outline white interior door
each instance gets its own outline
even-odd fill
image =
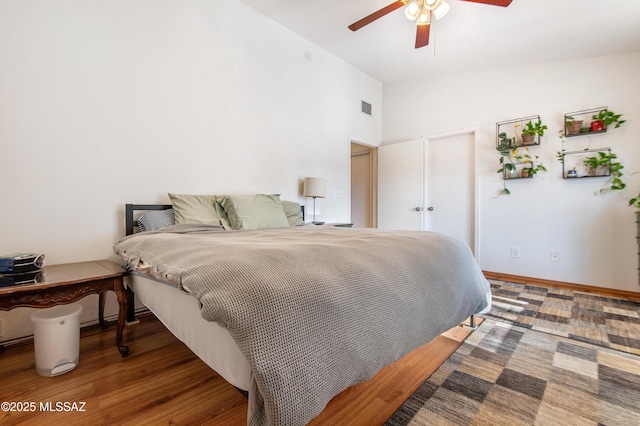
[[[441,233],[461,239],[475,252],[475,185],[475,133],[463,133],[428,139],[425,144],[426,160],[426,167],[425,222],[424,229]]]
[[[465,241],[477,257],[476,214],[476,188],[475,133],[468,131],[416,141],[380,146],[378,150],[379,228],[387,229],[425,230],[443,233]]]
[[[389,145],[383,145],[378,148],[378,228],[386,229],[423,230],[424,174],[424,144],[422,140],[413,141]]]

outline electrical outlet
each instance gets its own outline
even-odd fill
[[[334,197],[337,198],[341,198],[343,195],[343,191],[341,190],[335,190],[334,193]]]
[[[4,326],[4,319],[0,318],[0,339],[2,339],[3,338],[5,333]]]
[[[511,257],[514,258],[520,258],[521,256],[521,252],[519,247],[512,247],[511,250]]]
[[[550,254],[550,261],[554,263],[559,263],[560,261],[559,252],[555,251],[551,251]]]

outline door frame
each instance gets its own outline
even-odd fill
[[[423,141],[425,147],[424,158],[425,165],[424,169],[425,177],[425,181],[423,198],[425,201],[429,200],[428,195],[428,183],[426,183],[427,169],[429,162],[429,142],[436,139],[446,138],[471,134],[473,142],[473,148],[471,151],[473,168],[472,172],[473,180],[473,201],[474,212],[472,220],[473,232],[473,240],[471,249],[477,261],[480,262],[480,233],[479,229],[480,217],[480,200],[479,196],[480,190],[480,178],[478,172],[478,127],[470,127],[426,136],[422,136],[421,140]]]
[[[377,152],[378,147],[349,138],[349,166],[348,170],[349,188],[349,220],[352,221],[352,215],[351,206],[352,198],[351,163],[352,152],[351,147],[353,143],[368,149],[369,151],[370,166],[369,187],[371,201],[370,212],[372,224],[371,223],[372,228],[377,228],[378,224],[378,150]]]

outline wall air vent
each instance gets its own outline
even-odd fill
[[[372,105],[364,101],[362,101],[361,104],[361,111],[366,114],[369,115],[373,114],[372,113]]]

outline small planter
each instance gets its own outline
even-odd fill
[[[591,122],[590,129],[591,132],[604,131],[606,128],[605,122],[601,120],[596,120]]]
[[[584,120],[575,120],[571,122],[570,121],[571,125],[568,121],[566,124],[566,133],[567,135],[580,134],[583,121]]]
[[[504,174],[504,179],[516,179],[520,176],[518,176],[518,172],[515,168],[511,170],[505,169]]]
[[[530,145],[534,145],[536,144],[534,135],[526,134],[523,133],[522,136],[522,144],[523,146]]]
[[[588,176],[596,177],[597,176],[609,176],[610,174],[610,170],[608,166],[601,166],[601,165],[594,168],[590,166],[588,167],[587,172]]]

